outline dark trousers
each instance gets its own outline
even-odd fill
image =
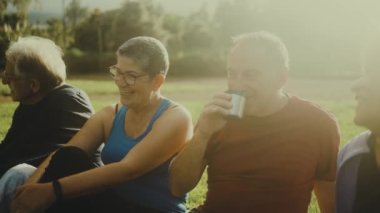
[[[132,203],[122,198],[115,193],[114,193],[112,189],[107,189],[93,194],[87,195],[72,199],[66,199],[64,198],[62,202],[53,204],[46,212],[51,213],[66,213],[70,212],[87,213],[97,212],[102,213],[116,213],[120,212],[127,213],[162,213],[162,212],[143,206]],[[40,180],[41,183],[51,182],[53,180],[92,169],[97,167],[92,161],[92,159],[82,150],[80,148],[67,146],[60,149],[53,155],[49,164]]]

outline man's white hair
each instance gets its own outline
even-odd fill
[[[43,75],[48,76],[52,83],[57,85],[65,81],[66,77],[66,67],[62,57],[63,56],[61,48],[55,44],[52,40],[40,37],[34,36],[29,36],[25,37],[20,37],[16,42],[12,43],[6,52],[6,59],[17,67],[20,72],[19,74],[23,75],[27,77],[37,77]]]
[[[265,50],[268,56],[275,62],[279,65],[289,71],[289,58],[288,51],[285,45],[281,39],[273,34],[263,31],[256,32],[250,33],[240,35],[233,38],[233,44],[236,46],[242,44],[247,47],[253,49],[253,50],[259,48]]]

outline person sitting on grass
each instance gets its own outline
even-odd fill
[[[374,40],[367,50],[364,65],[364,74],[355,84],[352,89],[357,103],[356,108],[354,122],[359,126],[365,127],[367,130],[351,139],[340,151],[338,156],[337,189],[337,213],[371,213],[380,212],[380,204],[379,202],[380,194],[380,116],[379,112],[380,106],[380,59],[380,40]]]
[[[93,113],[93,108],[89,99],[86,93],[78,88],[65,83],[66,75],[66,69],[65,64],[62,58],[62,51],[52,40],[34,36],[20,38],[11,44],[4,54],[5,60],[4,59],[5,70],[0,74],[3,84],[8,85],[11,97],[18,105],[14,112],[11,125],[5,135],[0,144],[0,203],[3,203],[3,195],[9,193],[2,182],[7,182],[8,177],[13,172],[9,169],[20,164],[25,163],[35,166],[39,166],[46,157],[54,151],[61,147],[75,135]],[[13,184],[19,184],[14,179],[12,183],[6,186],[11,188]],[[28,174],[24,174],[26,179]],[[4,174],[8,171],[8,175]]]
[[[93,108],[87,95],[84,91],[65,83],[66,75],[66,68],[62,56],[61,49],[51,40],[33,36],[21,38],[16,42],[12,43],[6,52],[6,61],[5,70],[1,75],[3,84],[9,85],[10,93],[13,101],[20,102],[13,115],[12,123],[0,145],[0,176],[11,167],[21,163],[27,163],[37,167],[46,158],[49,153],[60,147],[68,141],[83,125],[93,113]]]
[[[12,212],[38,212],[46,210],[48,212],[185,212],[185,196],[174,197],[169,190],[169,165],[172,159],[192,136],[192,123],[190,114],[185,108],[164,97],[160,93],[160,89],[165,80],[169,65],[167,51],[160,41],[151,37],[141,37],[131,38],[117,49],[117,63],[109,68],[112,77],[119,90],[120,103],[106,107],[91,117],[81,130],[69,141],[68,145],[49,156],[27,181],[24,185],[18,188],[11,206]],[[100,167],[94,167],[88,157],[104,140],[105,142],[101,157],[105,165]]]
[[[206,167],[208,176],[208,190],[204,204],[191,212],[221,213],[240,212],[256,212],[307,213],[312,190],[316,192],[321,213],[334,212],[336,159],[339,145],[339,134],[337,124],[333,116],[311,102],[289,95],[283,90],[288,74],[288,54],[285,46],[279,38],[267,32],[255,32],[237,37],[228,57],[227,65],[228,77],[228,89],[242,93],[246,99],[245,106],[241,118],[231,116],[231,110],[236,99],[232,99],[231,94],[223,93],[217,94],[204,108],[198,120],[193,138],[178,155],[173,162],[170,169],[170,188],[173,195],[180,196],[193,189],[199,181]]]

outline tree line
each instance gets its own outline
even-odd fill
[[[91,10],[81,6],[80,0],[70,0],[64,10],[64,18],[51,18],[44,23],[31,23],[28,19],[28,11],[33,0],[0,0],[0,48],[5,49],[9,42],[15,39],[19,36],[36,35],[50,38],[63,48],[69,73],[89,73],[104,72],[106,67],[115,62],[114,52],[119,45],[131,37],[142,35],[153,36],[161,40],[167,47],[170,55],[171,69],[170,75],[185,76],[225,75],[225,58],[233,36],[243,33],[261,30],[273,32],[281,37],[287,45],[290,52],[292,75],[307,76],[349,76],[356,75],[360,67],[357,54],[360,49],[360,37],[349,36],[342,39],[338,36],[340,32],[324,32],[332,27],[327,21],[324,25],[319,19],[324,16],[334,18],[345,12],[334,10],[321,3],[314,8],[300,0],[279,1],[239,0],[220,0],[212,10],[205,4],[197,10],[188,15],[181,15],[167,12],[156,0],[127,0],[117,9],[102,11],[98,9]],[[314,10],[323,10],[324,14],[311,14]],[[9,5],[15,7],[14,11],[6,10]]]

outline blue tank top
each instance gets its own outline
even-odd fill
[[[123,198],[131,202],[159,210],[165,212],[179,212],[181,213],[186,211],[185,202],[185,196],[179,198],[171,195],[169,188],[169,166],[171,159],[170,159],[144,175],[132,180],[114,188],[115,192]],[[168,99],[163,99],[160,104],[157,110],[150,121],[145,131],[139,136],[135,138],[129,137],[124,130],[126,125],[132,125],[130,124],[125,124],[125,117],[128,109],[127,106],[122,106],[117,113],[113,122],[113,126],[109,138],[102,151],[101,156],[103,163],[107,164],[121,161],[135,145],[139,143],[151,130],[154,123],[166,109],[167,110],[171,103]]]

